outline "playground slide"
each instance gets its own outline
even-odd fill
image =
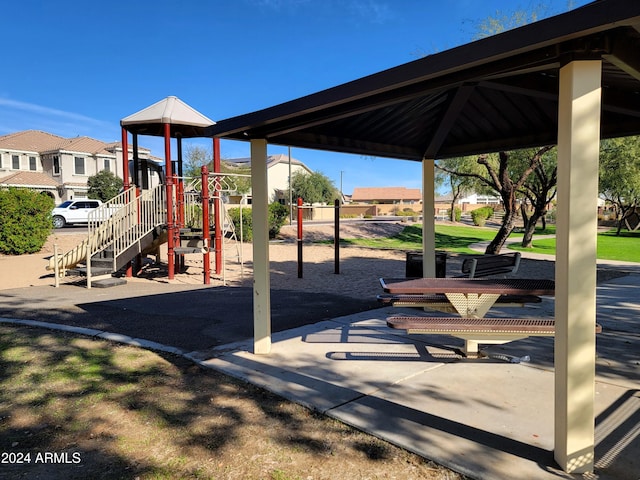
[[[91,251],[94,252],[104,249],[111,241],[110,234],[111,230],[110,226],[110,222],[105,222],[96,229],[94,233],[73,249],[58,256],[58,269],[70,269],[74,268],[80,263],[85,262],[89,246],[92,246]],[[49,259],[49,263],[46,267],[47,270],[55,270],[55,256]]]

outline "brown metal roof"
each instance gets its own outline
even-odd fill
[[[555,144],[557,140],[558,80],[560,66],[574,59],[599,59],[603,60],[601,129],[603,137],[640,134],[640,2],[624,0],[599,0],[572,11],[399,66],[364,78],[263,110],[223,120],[206,129],[208,135],[243,140],[266,138],[269,143],[406,159],[441,158],[531,146]]]

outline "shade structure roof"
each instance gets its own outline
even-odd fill
[[[121,120],[121,126],[131,133],[154,136],[164,136],[164,125],[169,124],[172,137],[180,136],[186,138],[205,136],[206,128],[216,123],[174,96],[170,96]]]
[[[269,143],[412,160],[435,159],[557,143],[559,70],[564,64],[577,59],[603,60],[601,133],[603,138],[640,134],[640,2],[625,0],[598,0],[572,11],[405,64],[326,90],[262,110],[220,121],[207,129],[207,135],[242,140],[264,137]]]

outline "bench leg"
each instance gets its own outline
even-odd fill
[[[467,357],[478,357],[479,353],[479,342],[474,340],[470,340],[466,339],[465,342],[464,352]]]

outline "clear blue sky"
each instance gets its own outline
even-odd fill
[[[119,120],[172,94],[215,121],[268,107],[469,42],[477,34],[479,22],[499,12],[507,14],[519,10],[532,10],[543,3],[547,17],[586,4],[588,0],[129,0],[89,1],[72,0],[22,0],[3,3],[0,43],[3,47],[3,70],[0,82],[0,135],[27,129],[41,130],[67,137],[88,136],[105,141],[120,140]],[[331,178],[347,194],[355,187],[380,186],[420,187],[420,165],[416,163],[295,149],[291,155]],[[222,158],[249,156],[248,143],[228,141],[221,144]],[[152,149],[153,154],[163,157],[161,142],[155,137],[141,137],[140,144]],[[268,153],[286,153],[286,149],[273,146]]]

